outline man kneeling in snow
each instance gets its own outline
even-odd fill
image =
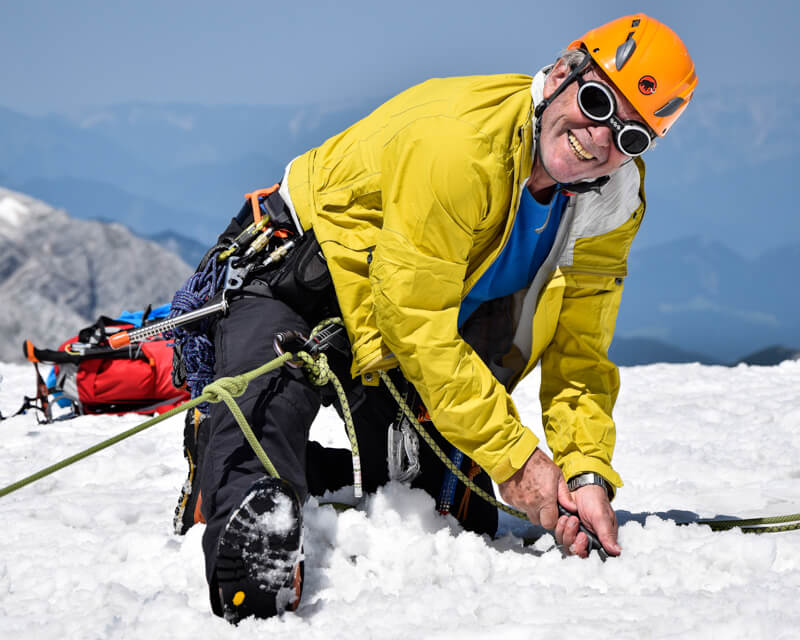
[[[619,555],[616,517],[609,503],[622,481],[611,465],[616,430],[611,415],[619,385],[618,369],[607,358],[626,273],[626,258],[645,211],[642,154],[673,124],[690,100],[697,82],[693,64],[681,40],[664,24],[642,14],[624,17],[586,33],[549,67],[533,76],[505,75],[434,79],[399,94],[348,129],[290,162],[278,191],[263,199],[274,218],[289,221],[276,237],[290,238],[293,247],[282,263],[253,271],[225,314],[208,329],[215,348],[215,378],[239,374],[274,359],[273,336],[305,335],[324,317],[341,316],[349,341],[334,367],[342,376],[352,413],[366,492],[401,474],[423,488],[468,529],[493,535],[497,524],[496,509],[470,493],[423,443],[411,470],[387,463],[387,428],[398,430],[398,405],[380,379],[388,374],[454,464],[489,494],[494,479],[504,500],[553,533],[558,543],[576,555],[587,556],[589,542],[578,521],[593,531],[609,554]],[[264,468],[224,405],[213,405],[191,449],[202,458],[178,517],[191,524],[194,514],[207,523],[203,541],[212,609],[234,623],[249,615],[267,617],[298,606],[302,585],[302,508],[307,495],[355,483],[349,453],[308,443],[308,430],[328,392],[312,385],[299,369],[283,367],[252,382],[238,402],[280,477],[265,476]],[[538,438],[523,424],[508,394],[540,362],[543,424],[553,459],[538,448]],[[252,208],[246,208],[223,235],[223,246],[252,222]],[[578,515],[559,517],[557,503]]]

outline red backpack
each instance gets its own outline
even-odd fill
[[[75,415],[105,413],[162,413],[189,399],[189,391],[175,387],[171,378],[173,351],[171,343],[163,339],[155,339],[120,349],[111,349],[108,344],[108,337],[119,331],[135,328],[133,323],[101,317],[97,322],[64,342],[57,350],[37,349],[29,340],[24,343],[25,356],[35,365],[37,378],[37,394],[35,398],[25,398],[26,403],[21,411],[31,407],[42,410],[47,421]],[[45,383],[39,372],[38,363],[53,363],[53,367]]]

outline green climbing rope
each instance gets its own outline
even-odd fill
[[[231,396],[240,396],[252,380],[283,365],[294,357],[291,353],[287,353],[253,370],[232,378],[222,378],[205,387],[201,395],[179,406],[148,420],[141,424],[45,468],[12,484],[0,489],[0,499],[26,486],[149,428],[161,422],[195,407],[205,401],[215,403],[223,400],[234,414],[246,437],[269,473],[270,467],[274,472],[274,467],[258,442],[239,408]],[[263,458],[258,453],[258,449],[263,454]],[[273,473],[277,478],[277,471]]]
[[[220,401],[224,401],[254,452],[256,456],[265,468],[268,474],[275,478],[280,478],[279,474],[255,435],[240,408],[234,398],[243,394],[250,381],[243,382],[243,376],[221,378],[204,387],[203,394],[207,397],[209,402],[215,403]]]
[[[278,473],[251,428],[235,399],[243,394],[251,381],[291,361],[301,362],[311,383],[320,386],[330,383],[334,386],[340,403],[347,433],[353,453],[354,491],[357,498],[362,495],[360,457],[352,415],[341,383],[330,367],[324,352],[313,356],[303,351],[293,354],[288,352],[261,366],[238,376],[221,378],[206,386],[200,396],[143,423],[0,489],[0,498],[151,427],[178,414],[193,408],[203,402],[224,402],[231,412],[257,457],[271,476],[279,477]],[[474,493],[500,510],[521,519],[528,520],[524,513],[499,501],[479,487],[456,466],[421,425],[386,372],[381,371],[380,376],[398,405],[420,435],[452,473]],[[718,532],[739,527],[745,533],[758,533],[791,531],[800,529],[800,513],[792,515],[735,520],[717,520],[703,519],[680,524],[702,524]],[[343,324],[340,318],[331,318],[321,322],[311,331],[311,337],[315,336],[323,327],[332,323]]]
[[[687,523],[685,524],[698,524],[708,526],[715,531],[723,531],[735,528],[740,528],[743,533],[776,533],[796,530],[800,530],[800,513],[781,516],[765,517],[746,519],[702,519]]]
[[[198,397],[149,420],[144,423],[119,434],[43,469],[12,484],[0,489],[0,497],[3,497],[49,475],[58,471],[136,434],[160,422],[194,407],[204,400]]]
[[[330,382],[336,390],[341,405],[352,450],[356,497],[360,498],[362,494],[360,460],[352,416],[341,383],[330,368],[324,353],[317,354],[316,358],[301,350],[298,354],[285,353],[257,368],[237,376],[220,378],[205,387],[201,395],[141,424],[45,468],[0,490],[1,498],[134,435],[176,415],[191,409],[204,402],[216,403],[224,401],[251,447],[269,475],[278,478],[279,474],[255,435],[246,418],[235,400],[245,392],[251,381],[292,361],[301,361],[312,383],[321,386]],[[311,331],[312,337],[325,326],[331,323],[342,324],[339,318],[324,320]]]

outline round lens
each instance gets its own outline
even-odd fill
[[[620,149],[628,155],[633,156],[639,155],[645,152],[650,145],[650,137],[645,131],[639,128],[630,126],[626,126],[620,133],[618,138]]]
[[[612,96],[601,86],[597,84],[589,82],[582,85],[578,92],[578,101],[581,109],[587,117],[599,121],[603,121],[610,117],[614,110],[614,106]]]

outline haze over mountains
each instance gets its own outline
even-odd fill
[[[790,189],[797,160],[800,128],[792,115],[800,111],[800,92],[786,90],[779,101],[767,87],[761,95],[724,92],[700,94],[667,139],[648,157],[648,213],[631,255],[628,278],[612,354],[625,363],[656,360],[732,362],[771,345],[800,347],[800,306],[791,279],[800,267],[800,222]],[[382,101],[381,97],[356,103],[321,106],[269,106],[209,107],[187,104],[128,104],[64,115],[31,118],[0,107],[0,139],[6,152],[0,156],[0,185],[26,192],[78,217],[118,222],[179,252],[192,265],[240,206],[244,192],[278,181],[288,160],[359,119]]]
[[[800,354],[800,298],[797,294],[796,274],[800,272],[800,243],[765,251],[755,258],[746,258],[719,243],[688,237],[632,251],[628,263],[628,276],[618,319],[616,336],[611,350],[612,358],[629,365],[657,361],[677,362],[734,363],[768,346],[786,345],[794,356]],[[665,345],[673,345],[688,353],[665,353]]]
[[[376,99],[373,104],[329,109],[318,107],[204,107],[196,105],[125,105],[68,116],[29,117],[0,108],[0,139],[6,152],[0,158],[0,184],[38,197],[82,217],[123,221],[135,232],[146,234],[169,229],[209,244],[231,216],[237,214],[244,193],[260,186],[268,186],[281,178],[287,161],[364,115],[380,101]]]

